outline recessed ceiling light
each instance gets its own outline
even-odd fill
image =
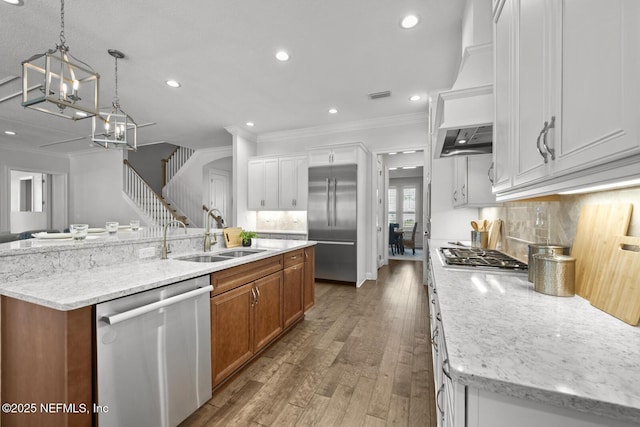
[[[331,114],[337,114],[338,112],[338,110],[336,108],[332,108],[327,111]]]
[[[8,131],[4,131],[4,133],[8,135],[15,136],[16,134],[16,132],[7,130]]]
[[[246,122],[246,125],[250,127],[252,127],[256,125],[252,122]]]
[[[419,101],[421,98],[421,96],[419,95],[414,95],[409,98],[410,101]]]
[[[4,0],[4,2],[5,2],[12,5],[18,6],[22,6],[24,4],[23,1],[24,0]]]
[[[181,87],[181,84],[175,80],[167,80],[165,84],[173,88],[177,88]]]
[[[280,61],[287,61],[290,59],[290,55],[285,51],[283,50],[279,50],[275,55],[276,59],[277,59]]]
[[[416,153],[416,150],[410,150],[408,151],[404,151],[401,153],[405,154],[409,154]]]
[[[415,15],[407,15],[402,19],[401,24],[402,28],[406,29],[410,29],[414,27],[418,24],[419,20],[417,16]]]
[[[401,169],[416,169],[416,166],[406,166]]]

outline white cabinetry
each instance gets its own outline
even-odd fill
[[[309,166],[319,166],[335,164],[358,164],[358,150],[357,146],[353,145],[351,146],[339,147],[311,150],[309,153]]]
[[[491,175],[492,161],[492,157],[489,153],[485,155],[459,156],[454,159],[454,190],[452,195],[454,207],[481,207],[495,205],[496,203],[495,197],[492,192],[492,188],[490,179]]]
[[[545,194],[578,186],[630,177],[640,160],[640,142],[637,121],[639,114],[640,83],[637,77],[640,72],[640,31],[635,22],[640,12],[640,3],[635,0],[501,0],[495,9],[494,24],[496,85],[495,92],[496,115],[494,139],[495,182],[494,191],[503,199]]]
[[[308,183],[307,157],[303,156],[289,157],[279,159],[279,209],[295,210],[306,209],[307,205]]]
[[[248,163],[248,208],[255,210],[265,210],[278,209],[278,193],[279,181],[278,170],[279,166],[277,157],[268,159],[251,159]]]
[[[254,210],[305,210],[307,206],[307,156],[290,156],[286,157],[253,158],[248,161],[248,208]]]

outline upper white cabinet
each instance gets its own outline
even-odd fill
[[[358,147],[353,145],[342,147],[336,147],[321,149],[317,149],[309,151],[309,166],[318,166],[336,164],[358,164]]]
[[[640,12],[640,2],[633,0],[502,0],[496,4],[494,19],[495,62],[494,191],[503,199],[541,194],[628,176],[640,160],[640,144],[637,122],[639,114],[640,85],[637,77],[640,71],[640,31],[635,21]]]
[[[255,210],[265,210],[278,209],[279,166],[279,162],[277,158],[271,158],[267,159],[251,159],[248,163],[248,208]]]
[[[454,190],[452,196],[454,207],[481,207],[495,205],[496,201],[495,197],[492,192],[491,178],[492,172],[492,158],[491,154],[481,155],[460,156],[454,157]]]
[[[305,210],[307,206],[307,186],[308,178],[306,156],[291,156],[285,157],[251,158],[248,163],[248,208],[254,210]]]
[[[279,204],[280,209],[295,210],[304,210],[307,206],[308,182],[308,178],[307,157],[303,156],[293,157],[279,158],[279,179],[280,181]]]

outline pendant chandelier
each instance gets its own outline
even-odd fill
[[[61,1],[60,17],[61,21],[60,42],[55,48],[34,56],[22,62],[22,106],[73,120],[94,116],[98,113],[99,76],[88,64],[79,60],[69,53],[64,32],[64,0]]]
[[[101,111],[93,117],[92,134],[92,142],[106,149],[113,148],[125,148],[129,150],[137,150],[137,125],[133,119],[125,112],[121,109],[118,94],[118,59],[122,59],[126,56],[121,52],[114,49],[109,49],[108,53],[115,58],[115,96],[112,102],[111,110],[105,111]]]

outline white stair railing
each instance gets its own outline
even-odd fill
[[[167,185],[175,175],[180,169],[187,161],[196,150],[186,147],[178,146],[174,151],[168,158],[163,160],[164,166],[164,185]]]
[[[123,190],[136,205],[158,226],[163,226],[173,219],[184,222],[184,218],[177,215],[173,209],[144,181],[127,160],[124,160],[124,165]]]

